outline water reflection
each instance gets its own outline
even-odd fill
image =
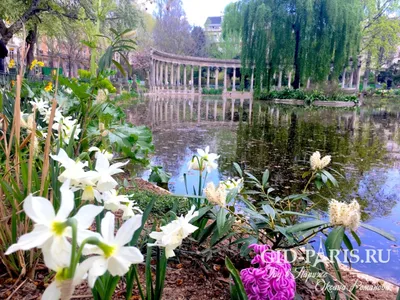
[[[374,103],[362,108],[315,108],[278,105],[272,105],[247,99],[212,98],[204,97],[186,98],[152,98],[128,110],[129,120],[137,124],[146,124],[153,129],[156,152],[152,163],[161,165],[173,175],[169,189],[178,194],[186,193],[183,183],[183,175],[187,170],[187,164],[196,150],[209,145],[212,151],[221,155],[219,162],[220,170],[211,172],[208,178],[216,183],[224,177],[232,175],[232,162],[237,161],[245,168],[259,176],[267,167],[271,172],[272,183],[283,194],[298,192],[305,186],[300,176],[308,166],[308,158],[313,151],[318,150],[324,155],[329,153],[333,158],[333,166],[345,177],[339,180],[339,189],[322,191],[325,196],[342,200],[358,199],[364,209],[363,220],[382,228],[400,238],[400,170],[400,142],[399,123],[400,115],[397,108],[387,103],[380,105]],[[365,244],[372,248],[386,247],[393,250],[390,265],[356,265],[356,268],[400,282],[399,262],[400,258],[396,245],[368,232],[360,230],[360,234]],[[195,173],[189,173],[189,187],[195,182]],[[326,203],[320,203],[319,208],[326,210]],[[191,187],[188,192],[193,193]]]

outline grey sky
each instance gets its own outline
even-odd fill
[[[226,5],[235,1],[233,0],[182,0],[187,17],[189,22],[193,25],[204,26],[205,20],[206,22],[207,17],[212,16],[220,16],[223,12]],[[151,13],[154,7],[148,7]]]

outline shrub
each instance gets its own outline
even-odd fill
[[[222,95],[223,91],[223,89],[217,89],[212,88],[208,89],[203,89],[202,92],[203,95]]]

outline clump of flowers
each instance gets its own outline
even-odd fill
[[[39,61],[36,59],[34,59],[31,64],[30,69],[31,70],[37,66],[44,67],[44,62],[40,61]]]
[[[310,158],[310,162],[311,168],[313,171],[318,171],[323,169],[327,166],[328,166],[331,161],[331,156],[324,156],[321,160],[321,155],[319,151],[315,151]]]
[[[213,182],[209,182],[204,190],[206,197],[212,204],[222,206],[220,207],[225,207],[226,205],[226,200],[228,192],[226,187],[224,183],[220,183],[217,188]]]
[[[148,246],[155,246],[164,247],[165,249],[166,258],[174,257],[175,255],[174,250],[182,244],[183,239],[187,238],[190,234],[196,231],[199,228],[189,223],[194,217],[198,216],[198,211],[195,212],[195,206],[192,206],[191,209],[185,217],[181,216],[177,219],[166,225],[161,227],[161,232],[155,232],[150,233],[150,237],[156,240],[154,244],[148,244]]]
[[[44,89],[46,92],[50,92],[53,88],[53,85],[51,81],[49,82],[48,83],[45,87]]]
[[[197,155],[194,155],[190,162],[188,166],[189,170],[197,170],[202,171],[207,170],[207,172],[211,172],[213,169],[217,169],[218,165],[216,161],[219,157],[220,156],[214,153],[209,153],[209,146],[208,146],[204,149],[206,150],[198,149],[197,150]]]
[[[11,59],[8,65],[8,68],[14,68],[15,66],[15,60],[13,59]]]
[[[332,200],[329,204],[329,211],[330,223],[336,226],[343,226],[353,231],[356,231],[360,225],[361,216],[360,207],[359,203],[355,199],[349,204],[332,199]]]
[[[253,244],[249,246],[257,255],[251,261],[251,265],[258,265],[258,267],[254,267],[243,269],[240,273],[241,279],[242,281],[249,300],[278,299],[287,299],[289,300],[294,299],[295,295],[296,285],[295,279],[291,271],[291,266],[282,253],[276,251],[272,251],[268,245],[261,245]]]

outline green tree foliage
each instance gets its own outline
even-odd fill
[[[240,32],[242,40],[242,51],[241,56],[244,72],[250,74],[252,66],[256,66],[255,77],[258,84],[262,79],[265,87],[270,85],[272,74],[281,68],[291,69],[294,67],[295,74],[293,86],[298,89],[301,82],[305,82],[310,77],[316,82],[325,80],[329,74],[338,76],[348,63],[350,57],[354,56],[358,53],[360,36],[360,23],[362,19],[362,4],[357,0],[252,0],[246,1],[242,0],[232,5],[226,12],[225,16],[224,33]]]
[[[199,57],[206,57],[207,55],[206,42],[206,37],[203,29],[199,26],[194,26],[191,32],[191,36],[193,41],[193,48],[191,52],[191,55]]]

